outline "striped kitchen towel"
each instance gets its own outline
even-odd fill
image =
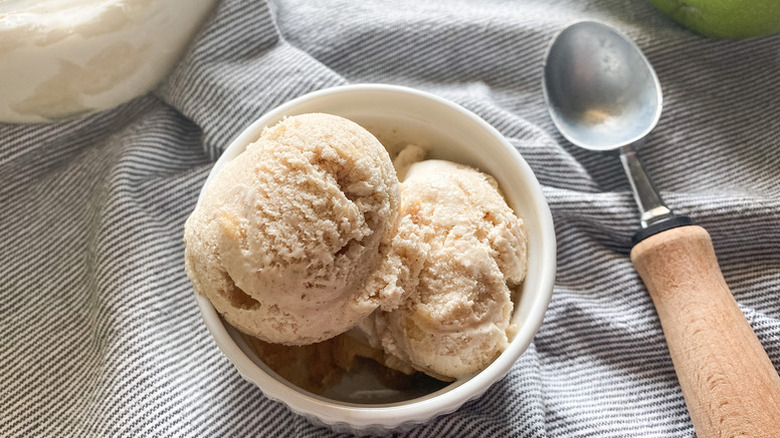
[[[664,90],[665,112],[641,154],[668,204],[710,230],[725,278],[777,369],[780,363],[780,36],[732,42],[706,39],[681,28],[643,0],[393,1],[223,0],[174,72],[152,93],[83,120],[44,125],[0,125],[0,437],[105,436],[147,437],[282,436],[326,437],[335,434],[293,414],[242,379],[218,349],[202,324],[183,265],[182,226],[215,159],[239,131],[266,111],[301,94],[325,87],[355,82],[399,83],[439,94],[475,112],[501,131],[528,161],[543,186],[555,219],[559,251],[557,281],[545,322],[532,345],[504,379],[458,411],[407,432],[414,437],[691,437],[693,432],[652,302],[629,261],[630,239],[639,219],[617,157],[578,150],[557,134],[546,112],[541,93],[541,61],[552,35],[571,20],[594,19],[611,24],[635,40],[655,66]]]

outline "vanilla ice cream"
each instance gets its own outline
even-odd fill
[[[427,160],[411,165],[401,186],[401,201],[398,234],[415,234],[424,261],[415,283],[411,284],[407,299],[394,311],[378,311],[368,320],[361,323],[361,328],[380,342],[385,351],[417,369],[442,379],[465,377],[481,370],[506,348],[515,327],[509,322],[513,309],[511,288],[524,280],[527,260],[527,238],[522,219],[517,217],[501,195],[493,178],[469,167],[445,161]]]
[[[388,153],[379,141],[359,125],[340,117],[323,114],[306,114],[288,118],[269,129],[240,155],[225,165],[206,189],[185,226],[186,269],[196,291],[209,299],[226,320],[240,330],[264,341],[293,345],[303,345],[331,338],[349,329],[381,305],[389,309],[401,304],[403,291],[386,285],[398,283],[399,262],[392,271],[385,260],[395,233],[399,202],[399,183]]]
[[[218,0],[0,0],[0,122],[48,122],[75,118],[117,105],[149,91],[171,71]]]

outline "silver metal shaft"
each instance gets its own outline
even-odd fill
[[[666,206],[651,180],[645,171],[640,160],[631,144],[620,148],[620,158],[631,186],[635,200],[639,208],[641,214],[640,219],[642,228],[647,228],[648,226],[674,216],[671,210]]]

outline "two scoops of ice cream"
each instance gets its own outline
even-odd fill
[[[243,153],[225,165],[208,186],[185,226],[186,270],[196,292],[208,298],[222,317],[237,329],[265,344],[290,346],[325,345],[335,339],[355,338],[352,354],[370,357],[393,369],[408,373],[416,370],[443,380],[459,379],[480,371],[504,350],[514,334],[512,290],[524,280],[527,260],[527,235],[522,221],[507,204],[493,178],[467,166],[440,160],[425,160],[422,148],[406,147],[393,161],[381,143],[366,129],[344,118],[326,114],[305,114],[291,117],[266,130]]]

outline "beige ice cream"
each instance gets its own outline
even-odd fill
[[[468,167],[445,161],[429,160],[411,165],[401,186],[401,203],[398,234],[416,234],[424,251],[422,269],[405,302],[396,310],[389,312],[378,311],[369,321],[360,324],[363,329],[377,338],[386,352],[422,371],[440,378],[459,378],[480,371],[505,349],[515,328],[510,322],[513,307],[510,288],[524,280],[527,260],[527,238],[522,219],[517,217],[501,195],[493,178]]]
[[[388,357],[382,349],[372,348],[368,342],[361,337],[359,332],[349,331],[332,338],[318,343],[296,346],[292,346],[263,342],[254,337],[245,335],[244,340],[254,353],[269,367],[290,382],[307,391],[320,395],[339,383],[345,373],[359,370],[364,363],[364,359],[371,360],[375,365],[371,368],[377,371],[377,375],[388,388],[402,388],[413,383],[415,370],[407,365],[395,368],[385,366]]]
[[[209,299],[228,322],[257,341],[250,342],[266,362],[290,369],[287,378],[320,392],[353,366],[356,357],[368,357],[405,375],[416,369],[443,380],[466,377],[483,369],[506,348],[516,327],[511,324],[512,288],[524,280],[527,260],[527,238],[522,220],[509,208],[493,178],[467,166],[439,160],[420,161],[425,152],[413,146],[403,150],[392,164],[385,148],[367,130],[341,117],[323,114],[307,114],[289,118],[269,129],[214,177],[185,226],[186,269],[196,291]],[[361,331],[342,334],[357,325]],[[362,332],[368,344],[353,335]]]
[[[380,142],[359,125],[337,116],[322,114],[307,114],[288,118],[267,130],[239,156],[225,165],[210,184],[185,226],[186,269],[196,291],[209,299],[226,320],[242,331],[264,341],[292,345],[303,345],[331,338],[349,329],[381,305],[391,310],[402,302],[404,289],[387,286],[405,283],[397,278],[409,270],[399,263],[386,263],[388,249],[394,234],[399,202],[399,182],[388,154]]]

